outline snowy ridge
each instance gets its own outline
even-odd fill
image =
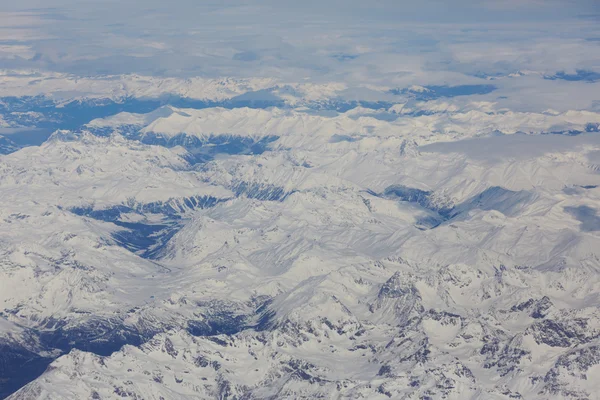
[[[5,71],[0,72],[0,85],[5,96],[29,96],[48,95],[58,100],[89,99],[111,99],[116,100],[128,97],[142,98],[147,97],[158,97],[162,95],[174,95],[198,99],[224,100],[249,92],[273,86],[275,82],[270,79],[236,79],[232,78],[212,79],[193,78],[189,79],[171,78],[162,78],[134,75],[122,75],[98,77],[80,77],[68,74],[36,71]]]
[[[185,79],[179,78],[144,76],[135,74],[123,75],[111,75],[88,77],[55,72],[18,70],[0,70],[0,86],[4,97],[45,97],[53,100],[59,105],[75,101],[104,101],[109,100],[121,102],[131,99],[177,98],[218,102],[236,100],[248,102],[277,101],[293,105],[299,105],[308,103],[327,104],[343,95],[348,88],[347,84],[335,82],[322,83],[286,82],[269,78],[237,78],[227,77],[210,79],[197,77]],[[362,89],[378,93],[383,99],[389,88],[364,85]]]
[[[281,137],[280,145],[293,148],[305,148],[307,139],[320,145],[330,142],[343,142],[364,141],[372,137],[387,138],[408,136],[419,144],[460,139],[498,133],[511,134],[520,132],[533,134],[548,133],[584,133],[594,124],[600,124],[600,114],[586,111],[570,111],[563,113],[544,113],[486,112],[474,110],[410,117],[397,116],[390,120],[381,118],[370,109],[358,108],[331,116],[312,115],[301,109],[288,110],[276,108],[264,109],[238,108],[231,109],[211,108],[201,110],[165,107],[146,115],[123,113],[103,119],[92,120],[87,126],[91,130],[119,129],[128,132],[135,128],[142,135],[155,134],[171,137],[184,133],[205,140],[210,136],[223,135],[260,137],[271,136]]]

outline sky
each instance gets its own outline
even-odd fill
[[[355,0],[255,1],[233,0],[209,1],[175,0],[23,0],[0,3],[0,64],[6,69],[39,69],[88,76],[112,74],[134,74],[183,77],[271,77],[291,81],[338,81],[377,85],[442,84],[475,84],[485,77],[511,74],[520,71],[532,71],[547,75],[559,73],[576,74],[578,70],[600,72],[600,2],[596,0],[513,0],[453,1],[431,0],[412,1],[396,0],[359,1]]]

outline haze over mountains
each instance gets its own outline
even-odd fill
[[[600,128],[597,8],[594,2],[457,2],[455,10],[428,0],[425,5],[347,3],[260,4],[193,5],[181,0],[172,11],[158,2],[112,4],[111,18],[98,3],[57,0],[44,10],[33,0],[1,7],[0,53],[5,68],[0,76],[0,399],[34,399],[597,399],[600,392]],[[300,26],[302,17],[312,22],[310,33]],[[424,6],[438,5],[429,15]],[[520,15],[537,9],[536,17]]]

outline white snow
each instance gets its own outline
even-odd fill
[[[127,345],[107,358],[74,349],[58,358],[43,375],[13,395],[9,399],[117,398],[126,396],[148,399],[198,399],[248,396],[254,398],[446,398],[451,399],[528,398],[592,398],[597,393],[600,273],[600,228],[593,211],[600,212],[599,140],[596,133],[567,136],[541,134],[557,130],[584,130],[587,123],[600,121],[595,112],[523,113],[499,111],[489,104],[454,107],[440,104],[440,113],[416,117],[400,112],[390,120],[361,108],[325,116],[302,109],[211,108],[198,110],[163,107],[146,115],[123,113],[90,122],[82,131],[57,131],[46,143],[0,157],[0,333],[26,344],[24,329],[46,329],[53,319],[84,327],[91,317],[110,319],[117,325],[152,333],[153,338],[140,346]],[[262,154],[221,155],[208,162],[192,166],[183,147],[168,148],[127,139],[119,133],[127,126],[170,138],[183,133],[206,140],[212,136],[280,137]],[[117,233],[163,222],[178,224],[158,253],[146,258],[119,242]],[[187,331],[189,321],[211,322],[213,318],[245,318],[244,329],[225,335],[194,337]],[[143,208],[150,203],[186,200],[204,196],[221,200],[210,207],[182,207],[176,218]],[[72,207],[87,207],[96,211],[127,208],[113,223],[74,213]],[[236,89],[216,90],[213,83],[197,82],[214,99],[233,95]],[[393,187],[413,189],[411,198],[399,198]],[[115,131],[107,138],[91,134],[100,127]],[[258,88],[264,81],[229,84]],[[29,77],[14,77],[14,86],[20,88]],[[568,356],[579,361],[562,365]],[[109,86],[100,81],[104,96]],[[264,200],[277,192],[281,198]],[[87,80],[76,87],[95,84]]]

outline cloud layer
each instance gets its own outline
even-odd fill
[[[570,99],[578,108],[598,107],[592,102],[598,83],[542,79],[547,76],[561,77],[594,76],[600,72],[600,5],[595,0],[519,0],[455,1],[427,0],[416,2],[385,0],[376,2],[350,1],[260,1],[228,0],[224,1],[158,0],[99,1],[89,0],[26,0],[0,4],[0,63],[6,69],[37,69],[70,73],[81,76],[121,74],[186,77],[265,77],[294,82],[342,82],[352,85],[382,85],[386,86],[486,84],[488,80],[519,75],[521,79],[500,79],[493,84],[507,90],[497,92],[487,100],[505,101],[517,90],[522,96],[509,99],[522,107],[554,107],[557,93],[574,94]]]

